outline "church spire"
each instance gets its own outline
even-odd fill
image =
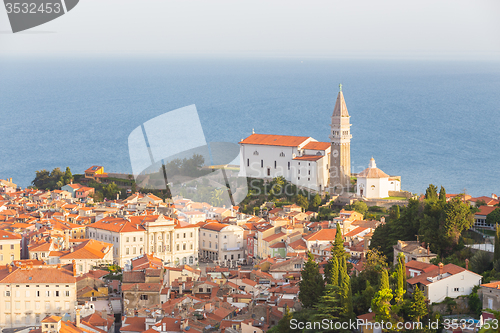
[[[347,108],[342,91],[342,84],[339,84],[339,91],[334,109],[333,114],[333,116],[336,116],[349,117],[348,111]]]

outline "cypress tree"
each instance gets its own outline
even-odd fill
[[[413,294],[413,295],[410,307],[410,318],[418,322],[420,321],[422,317],[426,316],[428,313],[427,305],[425,299],[423,292],[419,289],[418,285]]]
[[[332,248],[332,256],[335,256],[340,259],[343,255],[344,257],[345,250],[344,250],[342,233],[339,222],[338,224],[337,222],[336,229],[336,233],[335,238],[334,245]]]
[[[439,201],[444,204],[445,202],[446,204],[446,192],[443,186],[441,186],[439,194]]]
[[[328,283],[334,286],[338,286],[339,284],[339,262],[337,258],[335,256],[330,259],[331,261],[331,278],[329,282]]]
[[[305,308],[312,308],[315,303],[316,305],[320,298],[323,294],[324,288],[324,282],[323,278],[320,273],[318,264],[314,261],[314,257],[310,251],[308,254],[308,260],[304,266],[303,270],[301,271],[301,275],[302,279],[299,283],[299,299]]]
[[[339,295],[339,287],[334,285],[328,284],[325,289],[325,294],[320,298],[319,303],[315,305],[316,313],[314,319],[320,321],[324,319],[331,320],[336,320],[340,319],[340,315],[341,311]]]
[[[396,205],[395,212],[396,219],[399,219],[400,217],[400,209],[399,205]]]
[[[342,263],[340,271],[340,285],[339,283],[340,289],[340,304],[342,308],[342,314],[344,318],[349,317],[350,313],[350,308],[352,312],[352,306],[351,301],[349,298],[350,283],[350,279],[347,273],[346,266],[346,261],[344,256],[341,260]]]
[[[391,305],[390,301],[392,300],[393,296],[392,292],[389,286],[389,279],[387,269],[382,269],[381,284],[379,290],[375,295],[372,301],[372,309],[375,314],[375,319],[378,321],[384,320],[385,321],[390,321],[391,317]]]
[[[399,256],[398,254],[398,263],[396,268],[397,278],[396,299],[396,303],[398,303],[402,301],[405,290],[405,273],[404,262],[404,258],[402,262],[400,254]]]

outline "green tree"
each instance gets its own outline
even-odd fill
[[[340,260],[339,285],[340,301],[340,305],[342,309],[341,314],[343,319],[347,319],[352,317],[352,297],[351,292],[350,279],[347,270],[346,259],[343,255]]]
[[[442,185],[439,192],[439,201],[443,204],[447,203],[446,202],[446,192],[444,187]]]
[[[433,201],[438,199],[437,188],[435,185],[431,184],[430,184],[426,191],[425,195],[425,199]]]
[[[403,300],[403,297],[406,290],[406,274],[405,261],[405,257],[403,253],[399,253],[398,256],[398,263],[396,267],[397,279],[396,298],[396,302],[399,303]]]
[[[337,223],[336,226],[336,231],[334,243],[331,251],[333,256],[337,257],[339,260],[343,257],[345,256],[345,252],[343,243],[344,243],[342,234],[342,230],[339,223]]]
[[[365,202],[361,201],[356,201],[352,206],[355,211],[361,213],[361,214],[365,214],[367,212],[368,208],[367,204]]]
[[[314,320],[321,321],[325,319],[335,321],[340,319],[340,314],[342,310],[340,304],[339,291],[339,287],[329,284],[327,284],[325,288],[325,295],[321,296],[319,301],[314,307],[316,311],[314,318]]]
[[[390,321],[391,317],[391,301],[393,297],[392,291],[389,286],[389,282],[388,271],[383,268],[382,272],[380,288],[376,293],[372,301],[372,309],[375,314],[375,319],[378,321]]]
[[[311,207],[316,211],[320,205],[321,203],[321,198],[319,194],[316,194],[313,198],[311,202]]]
[[[474,214],[472,213],[471,208],[469,204],[463,203],[459,197],[455,197],[444,205],[442,222],[441,224],[445,241],[450,243],[453,245],[457,245],[461,234],[463,230],[467,230],[471,228],[474,222],[473,219]]]
[[[73,176],[69,167],[66,167],[66,169],[63,177],[63,181],[64,185],[69,184],[73,181]]]
[[[486,206],[487,205],[485,201],[481,199],[480,199],[476,201],[475,206],[476,207],[478,208],[482,206]]]
[[[301,272],[301,280],[299,283],[299,299],[305,308],[312,308],[315,303],[316,305],[320,298],[323,294],[324,288],[324,281],[319,271],[319,265],[314,261],[314,257],[310,251],[308,254],[308,259],[304,266],[303,270]]]
[[[413,291],[413,295],[410,308],[410,318],[415,321],[420,322],[422,318],[426,316],[428,314],[428,310],[425,298],[425,296],[418,286],[416,286],[416,288],[414,292]]]
[[[114,200],[119,191],[120,191],[117,185],[113,182],[108,184],[103,188],[102,193],[103,191],[103,197],[108,199],[110,200]]]
[[[328,263],[325,268],[325,277],[326,283],[334,286],[338,286],[339,278],[339,263],[337,258],[334,254],[329,260]],[[333,248],[332,251],[333,253]]]
[[[303,210],[305,210],[309,207],[309,203],[306,197],[301,194],[298,194],[296,197],[295,201],[297,204],[297,205],[301,206]]]
[[[478,274],[481,274],[486,271],[491,269],[493,264],[491,261],[489,253],[484,251],[478,251],[471,257],[470,262],[470,269]]]
[[[488,214],[485,221],[487,224],[494,225],[500,223],[500,208],[497,208]]]

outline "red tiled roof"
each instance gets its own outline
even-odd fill
[[[326,150],[331,147],[331,143],[327,142],[310,142],[306,144],[302,149],[313,150]]]
[[[294,147],[298,146],[308,139],[310,138],[308,137],[295,136],[275,135],[257,134],[253,134],[239,143],[243,144],[266,145],[279,146]]]
[[[68,266],[63,266],[60,268],[54,265],[45,265],[41,266],[35,266],[31,268],[23,268],[13,267],[11,274],[6,267],[0,270],[0,283],[26,283],[28,284],[33,283],[76,283],[76,279],[73,275],[73,272],[67,269]]]
[[[310,241],[317,241],[315,240],[322,241],[333,241],[335,238],[336,233],[336,229],[322,229],[320,230],[315,232],[311,234],[304,237],[305,240]]]
[[[475,215],[479,215],[486,216],[488,215],[496,209],[500,209],[500,207],[498,207],[492,206],[494,207],[488,206],[482,206],[480,207],[479,208],[479,212],[475,213]]]

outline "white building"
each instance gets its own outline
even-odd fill
[[[87,226],[87,237],[93,239],[111,243],[114,249],[114,261],[122,267],[130,268],[131,263],[131,259],[145,253],[152,254],[161,259],[166,263],[171,265],[186,264],[193,264],[197,262],[198,252],[198,232],[199,226],[181,222],[175,219],[161,215],[131,216],[127,219],[121,218],[105,218]]]
[[[40,325],[42,320],[48,315],[67,316],[72,319],[75,319],[76,291],[76,272],[73,265],[65,266],[59,265],[38,265],[40,266],[27,265],[18,267],[14,266],[9,266],[0,268],[0,328],[5,328],[22,327]]]
[[[446,297],[455,298],[459,296],[469,295],[474,287],[481,284],[482,276],[461,267],[452,264],[444,265],[440,263],[438,268],[429,272],[419,275],[407,280],[407,282],[411,287],[412,292],[417,285],[424,293],[430,304],[442,302]]]
[[[381,170],[377,168],[373,156],[370,160],[369,167],[357,175],[357,194],[359,197],[372,198],[385,198],[390,196],[389,191],[401,191],[401,176],[389,176]]]
[[[236,260],[244,258],[244,247],[245,241],[243,238],[244,231],[242,227],[235,225],[222,224],[215,221],[208,221],[205,223],[200,223],[200,253],[202,257],[209,258],[213,260]]]
[[[271,179],[282,175],[286,180],[294,184],[322,192],[328,185],[330,152],[331,148],[331,144],[326,142],[319,142],[310,137],[257,134],[253,134],[240,142],[240,165],[244,171],[243,176],[257,178],[267,178]]]

